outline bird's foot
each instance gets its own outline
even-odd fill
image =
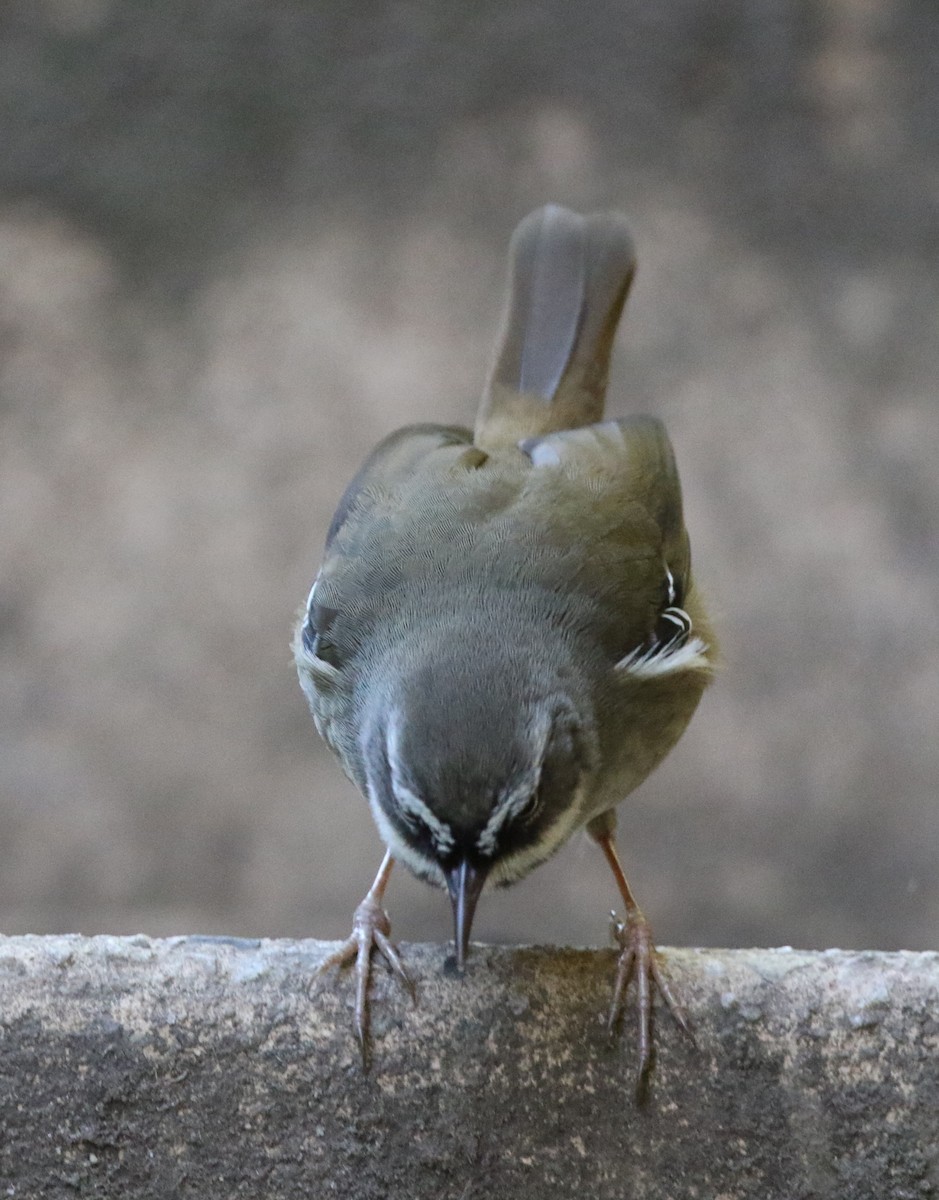
[[[403,964],[398,951],[389,938],[391,927],[390,920],[380,901],[370,894],[356,907],[353,919],[353,930],[349,938],[318,967],[316,978],[334,966],[344,967],[354,962],[355,982],[354,1029],[361,1050],[363,1069],[368,1067],[369,1023],[368,992],[372,969],[372,956],[374,951],[378,951],[413,1001],[416,997],[414,985]]]
[[[653,1059],[652,1022],[652,991],[657,989],[679,1027],[694,1042],[694,1035],[688,1015],[677,999],[659,963],[649,924],[639,909],[635,908],[628,912],[624,923],[612,912],[611,934],[621,948],[608,1023],[610,1037],[614,1035],[623,1014],[626,990],[631,980],[635,977],[637,992],[637,1030],[638,1064],[636,1080],[636,1100],[641,1103],[646,1095]]]

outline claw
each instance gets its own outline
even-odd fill
[[[318,978],[333,967],[345,967],[354,961],[355,983],[354,1029],[361,1053],[363,1069],[367,1069],[369,1064],[369,1015],[368,994],[372,971],[372,953],[377,951],[385,960],[392,972],[411,997],[412,1002],[416,1002],[416,989],[402,962],[399,952],[389,937],[391,927],[389,917],[379,901],[390,866],[390,856],[385,861],[374,886],[355,910],[352,933],[340,947],[323,961],[316,970],[314,977]]]
[[[636,1084],[636,1101],[640,1104],[647,1096],[648,1083],[653,1063],[652,1016],[652,997],[654,988],[658,990],[677,1024],[694,1044],[695,1040],[687,1013],[677,1000],[659,964],[651,930],[630,889],[617,854],[609,821],[600,820],[592,834],[606,857],[625,905],[626,921],[620,921],[615,912],[611,912],[611,935],[621,948],[608,1024],[610,1035],[614,1033],[623,1013],[626,989],[634,975],[637,981],[638,1061]]]
[[[659,963],[649,924],[638,909],[628,912],[626,922],[614,918],[612,932],[621,949],[608,1023],[609,1034],[613,1035],[622,1017],[626,991],[631,980],[635,975],[637,991],[637,1041],[638,1061],[636,1079],[636,1101],[641,1104],[646,1097],[654,1057],[652,1034],[652,990],[657,989],[678,1026],[695,1045],[695,1040],[690,1020],[685,1009],[678,1001]]]

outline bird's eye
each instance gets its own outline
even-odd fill
[[[543,797],[542,790],[540,787],[533,792],[525,803],[518,812],[517,819],[521,822],[527,824],[533,822],[537,818],[541,811],[543,806]]]

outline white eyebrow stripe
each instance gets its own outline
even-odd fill
[[[428,827],[436,850],[442,855],[448,854],[454,849],[455,841],[452,831],[448,825],[437,817],[426,803],[415,793],[394,776],[394,771],[392,771],[392,786],[399,804],[403,812],[419,819]]]
[[[480,853],[490,857],[495,853],[497,838],[506,822],[519,813],[530,800],[534,789],[523,785],[517,788],[495,806],[477,840],[477,848]]]
[[[389,819],[377,797],[370,780],[368,786],[368,800],[380,836],[385,845],[390,849],[397,860],[407,865],[417,877],[435,882],[441,886],[445,886],[446,881],[438,863],[431,857],[427,857],[402,838],[399,832]]]
[[[400,762],[400,715],[398,709],[393,709],[389,719],[386,741],[386,747],[391,777],[391,785],[399,805],[404,812],[422,821],[430,831],[436,849],[442,856],[453,851],[455,841],[451,828],[436,815],[423,799],[404,782]]]
[[[635,678],[654,678],[685,670],[706,668],[710,666],[706,655],[709,648],[702,639],[694,637],[678,649],[671,649],[667,645],[650,653],[645,647],[640,647],[628,654],[616,664],[615,669],[624,671]]]

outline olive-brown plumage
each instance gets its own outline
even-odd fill
[[[453,904],[458,962],[463,965],[476,901],[487,882],[511,883],[549,856],[579,828],[587,827],[610,861],[627,913],[614,929],[623,949],[610,1022],[616,1021],[630,976],[639,978],[639,1088],[644,1088],[651,1059],[650,992],[655,983],[682,1024],[688,1026],[658,965],[649,929],[630,892],[613,847],[614,809],[666,755],[684,730],[712,673],[714,641],[693,582],[677,469],[664,427],[653,417],[602,420],[612,341],[635,267],[626,223],[614,213],[584,217],[551,205],[527,216],[511,239],[509,295],[498,346],[474,431],[425,424],[400,430],[379,445],[347,488],[329,530],[325,556],[295,637],[296,664],[318,728],[370,805],[388,852],[375,883],[356,915],[353,935],[331,962],[357,958],[357,1028],[364,1048],[369,957],[376,946],[406,982],[381,903],[392,863],[399,859],[420,876],[449,890]]]

